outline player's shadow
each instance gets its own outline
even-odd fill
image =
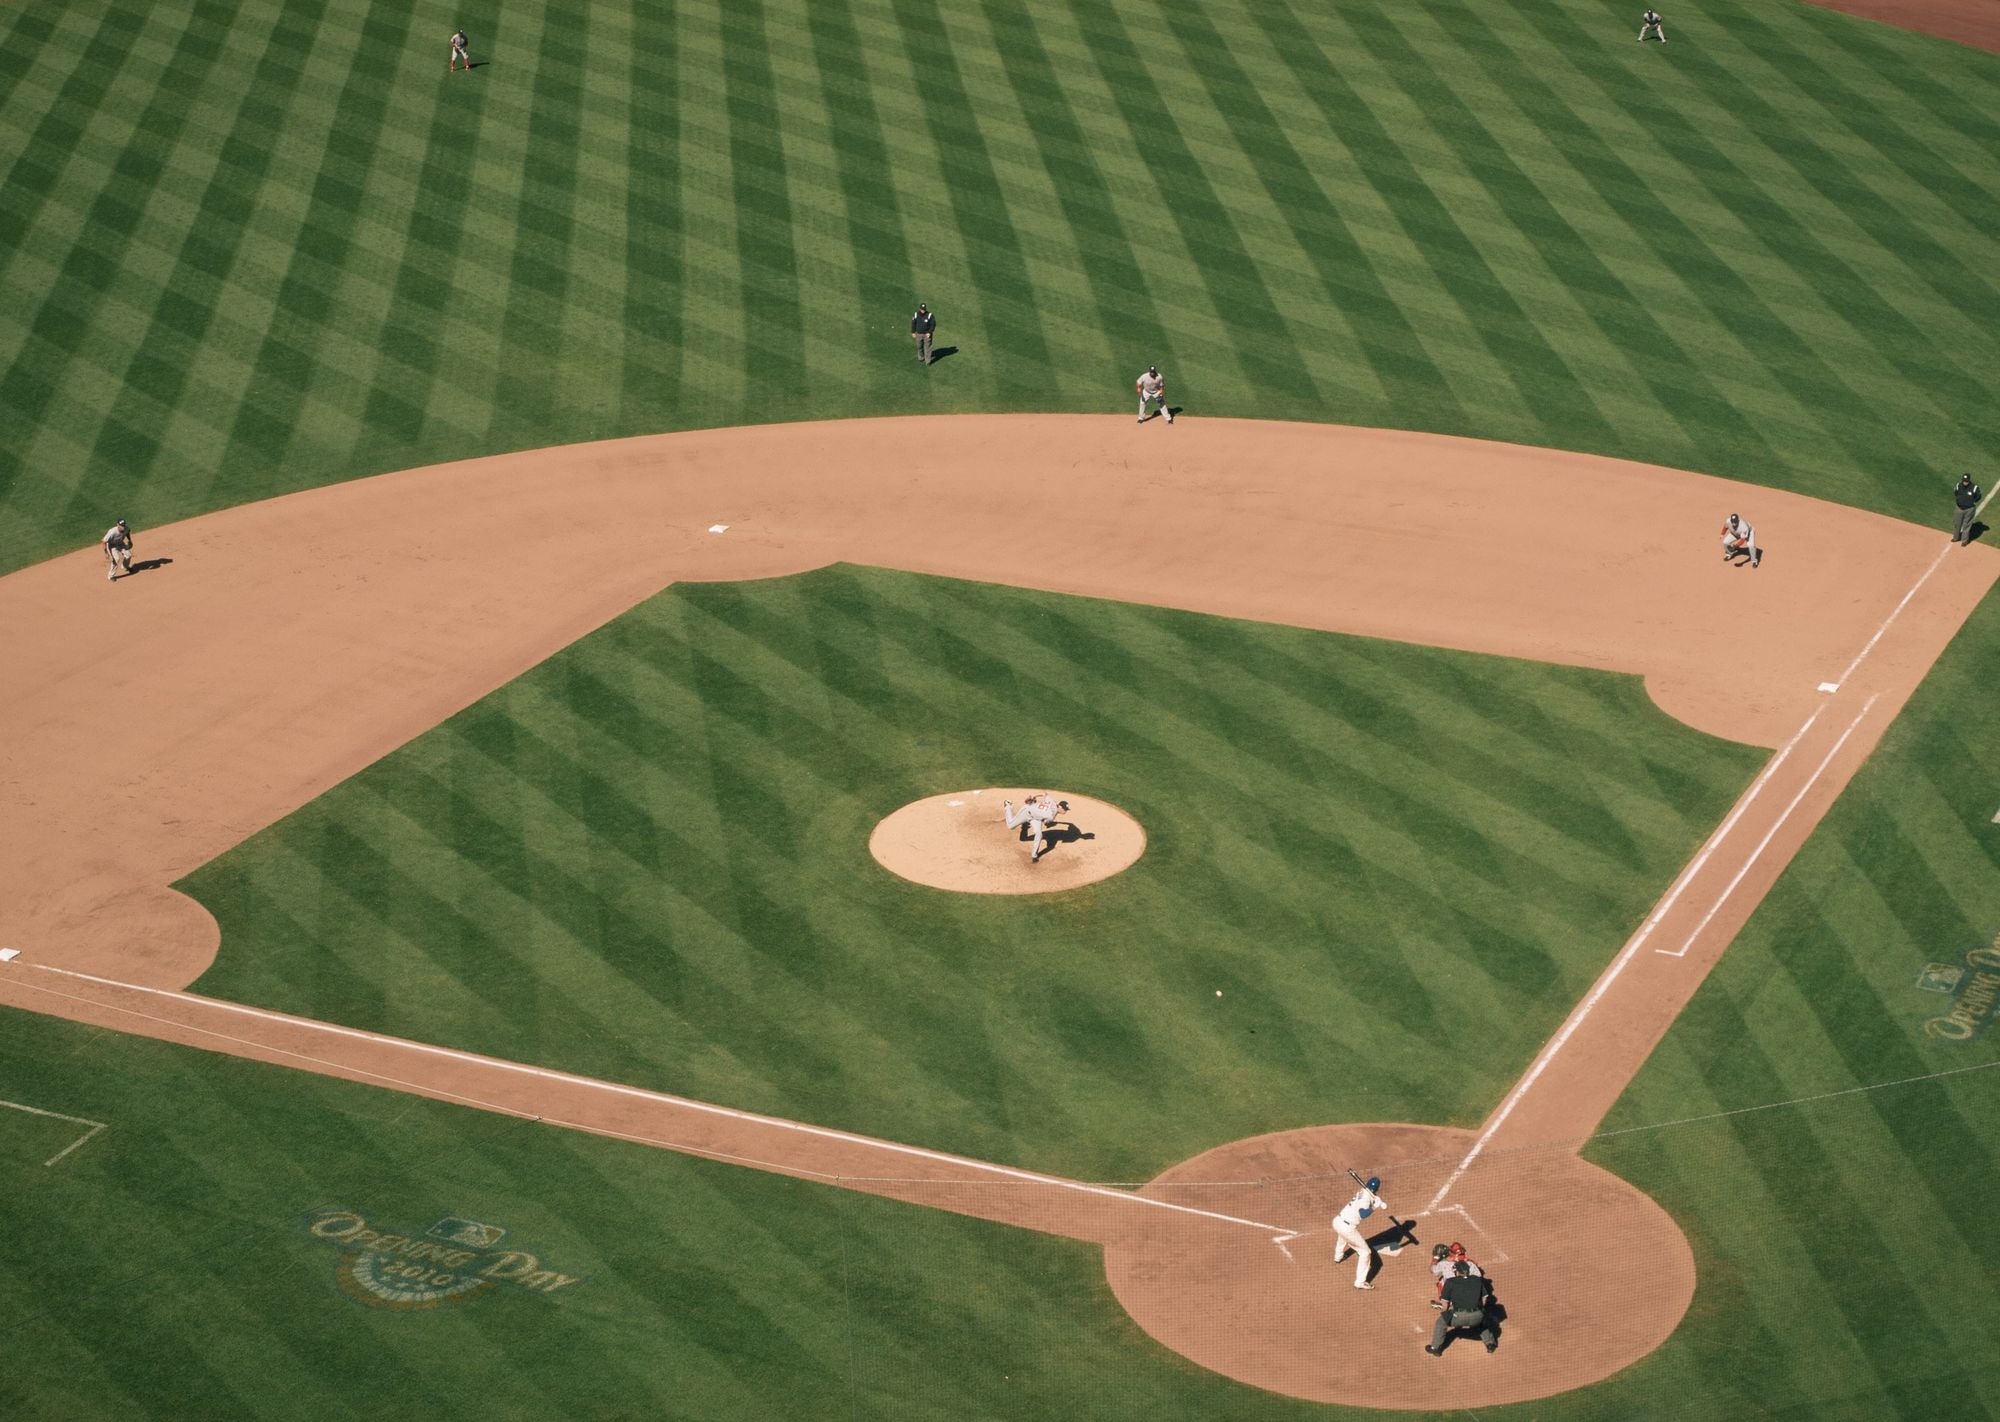
[[[931,363],[934,364],[958,353],[959,348],[955,346],[934,347],[931,353]]]
[[[1060,846],[1087,840],[1094,840],[1094,833],[1084,832],[1071,822],[1055,822],[1044,830],[1041,857],[1047,858]],[[1021,843],[1033,843],[1032,827],[1024,824],[1017,831]]]
[[[1386,1230],[1365,1237],[1371,1249],[1379,1254],[1396,1252],[1418,1243],[1413,1222],[1405,1221]]]
[[[1989,526],[1982,521],[1975,521],[1970,525],[1965,542],[1969,544],[1977,540],[1989,530]]]
[[[128,576],[169,566],[175,561],[171,558],[163,557],[134,561],[124,575]]]
[[[1740,550],[1729,555],[1729,560],[1733,567],[1744,568],[1753,566],[1752,560],[1748,551]],[[1769,558],[1769,550],[1764,548],[1760,547],[1757,561],[1758,565]]]

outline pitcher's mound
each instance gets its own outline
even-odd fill
[[[1031,862],[1031,838],[1004,826],[1004,802],[1011,800],[1018,808],[1035,789],[1001,787],[952,792],[913,802],[886,816],[872,832],[868,846],[875,859],[894,874],[930,887],[963,892],[1023,894],[1066,890],[1107,878],[1132,865],[1144,851],[1147,837],[1139,823],[1118,807],[1097,799],[1057,789],[1051,793],[1071,806],[1044,835],[1044,852],[1039,862]]]

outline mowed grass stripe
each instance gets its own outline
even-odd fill
[[[624,305],[620,321],[624,337],[619,419],[629,425],[638,409],[656,398],[673,405],[681,385],[682,307],[685,283],[679,150],[679,86],[667,81],[678,69],[679,37],[676,7],[665,0],[635,0],[632,48],[626,80],[631,120],[626,139],[627,197]]]

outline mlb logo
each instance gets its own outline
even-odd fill
[[[504,1228],[448,1215],[427,1230],[428,1235],[473,1248],[490,1248],[497,1244],[507,1232]]]
[[[1949,994],[1956,989],[1964,974],[1963,968],[1954,964],[1927,963],[1915,985],[1920,990]]]

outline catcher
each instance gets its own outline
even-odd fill
[[[1485,1278],[1483,1268],[1470,1259],[1464,1245],[1458,1242],[1447,1243],[1435,1244],[1432,1251],[1433,1261],[1431,1271],[1436,1280],[1436,1295],[1432,1307],[1442,1309],[1444,1305],[1442,1299],[1444,1285],[1447,1279],[1453,1276],[1457,1264],[1464,1261],[1472,1277]]]
[[[126,519],[120,518],[109,528],[100,541],[105,553],[107,562],[107,580],[116,580],[120,567],[128,574],[132,572],[132,556],[134,541]]]
[[[1721,531],[1724,562],[1731,562],[1747,555],[1749,567],[1756,568],[1761,564],[1761,551],[1756,545],[1753,526],[1737,514],[1731,513]]]

